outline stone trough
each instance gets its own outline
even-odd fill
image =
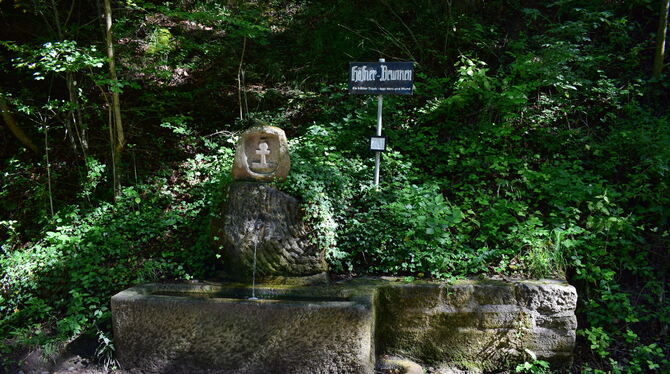
[[[148,284],[126,290],[112,297],[114,332],[119,361],[124,368],[139,368],[145,371],[161,373],[193,373],[213,370],[224,373],[371,373],[374,365],[374,338],[373,293],[368,289],[354,289],[339,287],[259,287],[254,291],[259,300],[248,300],[252,290],[242,285],[192,284]]]
[[[386,355],[402,357],[435,367],[457,368],[478,372],[511,368],[527,359],[529,350],[559,369],[571,365],[575,338],[576,320],[575,316],[576,294],[574,287],[560,281],[522,281],[464,280],[452,284],[424,282],[408,283],[392,279],[360,279],[328,286],[258,286],[255,291],[258,300],[248,300],[252,290],[245,285],[205,283],[149,284],[122,291],[111,299],[117,357],[123,368],[135,368],[154,373],[374,373],[375,358]]]

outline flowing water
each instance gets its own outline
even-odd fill
[[[257,247],[260,240],[263,234],[263,224],[261,220],[257,220],[254,226],[257,233],[255,237],[254,244],[253,264],[252,281],[252,294],[249,300],[259,300],[255,295],[255,283],[256,273],[257,251]]]
[[[252,284],[252,296],[248,299],[251,300],[258,300],[258,299],[255,295],[255,287],[256,267],[256,255],[258,240],[254,240],[254,252],[253,263]]]

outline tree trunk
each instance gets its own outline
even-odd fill
[[[21,143],[35,153],[38,153],[38,148],[32,140],[25,134],[23,130],[16,121],[9,108],[8,102],[6,100],[3,93],[0,92],[0,112],[2,113],[2,117],[8,128]]]
[[[113,128],[110,134],[110,140],[112,144],[112,155],[114,171],[114,179],[113,183],[114,187],[114,196],[119,196],[121,188],[120,176],[121,158],[125,143],[125,138],[122,123],[118,87],[118,81],[115,67],[112,29],[112,17],[110,0],[104,0],[104,13],[106,24],[106,40],[107,54],[109,62],[110,77],[112,82],[112,87],[110,87],[112,98]]]
[[[668,19],[668,13],[670,5],[670,0],[662,0],[659,17],[659,21],[656,38],[656,48],[653,69],[653,77],[660,78],[664,66],[665,48]]]

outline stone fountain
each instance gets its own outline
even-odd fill
[[[312,242],[309,229],[302,219],[299,200],[272,187],[268,182],[286,179],[290,168],[287,142],[283,130],[261,124],[242,134],[237,147],[233,169],[234,182],[230,185],[221,218],[213,222],[213,238],[222,252],[228,281],[223,283],[207,282],[157,283],[136,286],[114,295],[111,300],[114,337],[118,361],[123,369],[137,368],[147,373],[291,373],[373,374],[375,366],[394,367],[400,372],[417,372],[417,362],[448,372],[479,372],[511,368],[528,358],[529,352],[559,368],[570,366],[575,340],[576,319],[574,314],[577,294],[564,280],[465,280],[449,284],[434,282],[407,282],[392,278],[367,278],[327,284],[327,265],[323,253]]]
[[[247,281],[254,271],[264,280],[302,277],[296,281],[324,281],[327,268],[324,251],[317,249],[302,218],[299,202],[296,198],[274,188],[268,182],[286,180],[290,167],[287,140],[283,130],[274,126],[260,125],[248,130],[242,134],[237,146],[232,172],[234,181],[230,186],[221,222],[214,222],[214,236],[218,245],[224,249],[223,257],[228,276]]]

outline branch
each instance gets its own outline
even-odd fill
[[[4,121],[10,130],[19,141],[33,152],[38,154],[39,150],[38,148],[33,142],[24,132],[15,119],[10,110],[7,102],[4,95],[0,91],[0,112],[2,113],[2,117]]]

